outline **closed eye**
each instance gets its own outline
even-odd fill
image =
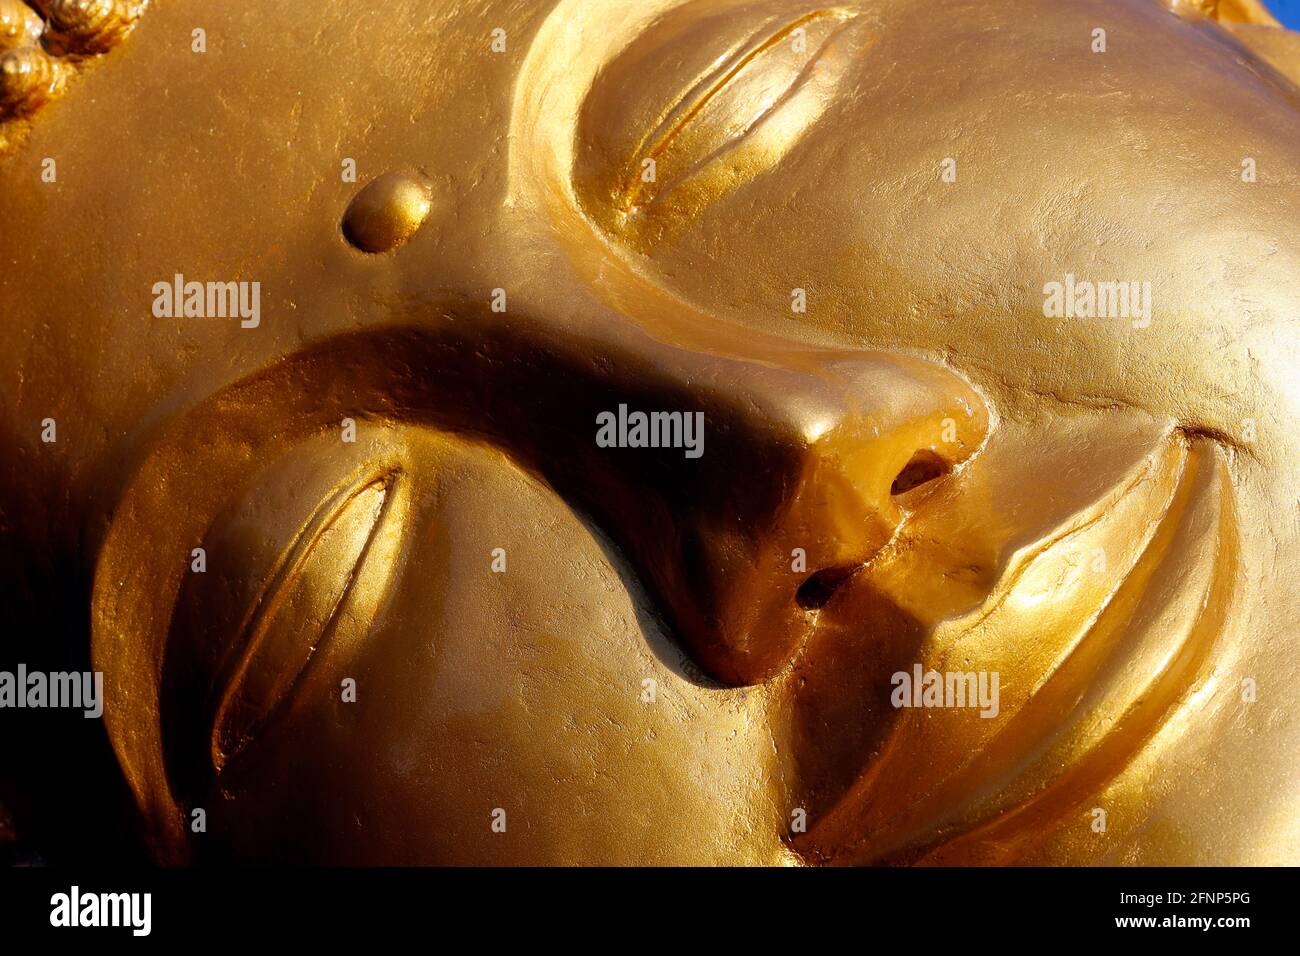
[[[326,650],[346,653],[359,643],[387,586],[401,538],[401,517],[393,512],[401,474],[393,471],[359,481],[328,498],[310,517],[277,564],[234,645],[235,651],[216,707],[211,729],[211,750],[214,767],[219,770],[245,748],[296,693],[314,656]]]
[[[763,31],[696,84],[670,109],[662,122],[644,140],[623,180],[622,212],[630,214],[652,203],[755,134],[761,125],[768,123],[776,135],[762,147],[771,165],[825,109],[831,89],[839,83],[849,59],[844,56],[829,56],[836,38],[846,29],[854,14],[838,8],[811,12],[788,23],[773,32]]]

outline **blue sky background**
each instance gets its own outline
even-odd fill
[[[1266,5],[1284,25],[1292,29],[1300,29],[1300,0],[1265,0]]]

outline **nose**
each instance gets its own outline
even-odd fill
[[[988,428],[987,408],[971,387],[946,369],[922,360],[878,353],[800,355],[786,367],[698,356],[699,368],[673,371],[639,402],[645,410],[678,409],[702,413],[703,444],[697,459],[672,449],[651,449],[603,448],[607,521],[654,587],[681,639],[700,665],[726,684],[750,684],[767,678],[797,651],[816,622],[816,611],[837,585],[877,554],[893,537],[922,484],[941,479],[980,447]]]
[[[674,347],[631,335],[594,343],[542,332],[530,337],[516,321],[490,347],[479,341],[471,351],[485,368],[461,373],[493,379],[495,427],[571,500],[585,508],[617,543],[694,661],[724,684],[751,684],[769,677],[796,653],[816,623],[817,609],[836,585],[880,551],[924,494],[915,487],[949,473],[979,448],[989,427],[988,409],[977,393],[953,372],[926,360],[885,353],[797,350],[747,354],[742,345],[725,354]]]

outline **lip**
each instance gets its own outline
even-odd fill
[[[914,657],[927,671],[998,671],[1001,687],[999,714],[985,720],[976,708],[899,709],[863,772],[793,846],[826,862],[1009,862],[1036,833],[1097,791],[1147,742],[1198,679],[1225,615],[1235,563],[1235,520],[1224,454],[1218,443],[1174,433],[1109,493],[1015,555],[979,607],[932,627]]]

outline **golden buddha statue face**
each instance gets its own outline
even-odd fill
[[[1294,578],[1300,567],[1295,418],[1300,410],[1300,43],[1253,0],[948,3],[925,0],[394,0],[366,13],[356,6],[157,2],[97,61],[49,59],[62,81],[11,106],[0,167],[0,297],[10,565],[30,594],[85,576],[93,667],[105,673],[104,724],[160,858],[392,863],[1268,863],[1300,860]]]

